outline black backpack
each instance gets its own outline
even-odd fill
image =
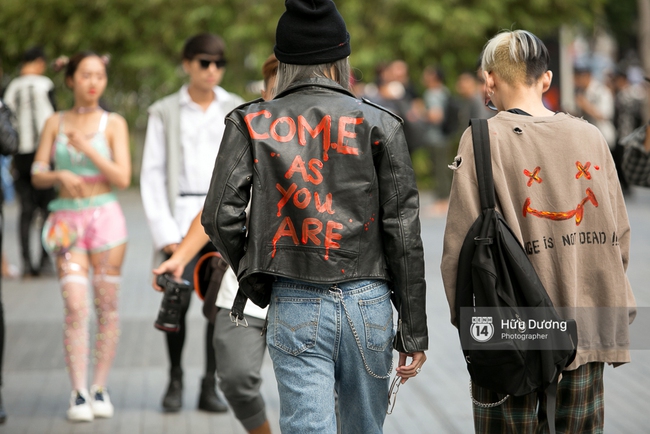
[[[455,308],[464,356],[473,383],[498,393],[515,396],[522,396],[534,392],[547,394],[547,414],[551,434],[555,433],[555,408],[558,377],[575,358],[577,343],[577,329],[574,320],[564,320],[557,312],[523,248],[503,217],[495,208],[495,196],[487,120],[471,119],[471,124],[476,169],[482,212],[470,228],[461,248],[458,266]],[[530,338],[546,324],[550,330],[544,329],[546,339]],[[475,406],[493,407],[505,401],[506,397],[497,403],[480,403],[474,399]]]

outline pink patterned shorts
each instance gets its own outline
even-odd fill
[[[70,250],[93,253],[105,251],[122,244],[126,242],[128,237],[125,219],[121,207],[117,201],[112,201],[99,206],[77,209],[65,209],[51,212],[53,220],[62,220],[76,232],[76,240]]]

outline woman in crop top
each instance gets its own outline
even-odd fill
[[[112,417],[113,408],[106,390],[106,380],[114,357],[119,335],[118,300],[121,268],[126,248],[127,233],[124,216],[112,188],[124,189],[130,185],[131,167],[127,124],[121,116],[103,111],[98,104],[107,82],[106,61],[93,52],[81,52],[71,58],[67,66],[65,77],[66,84],[74,93],[74,106],[71,110],[54,114],[46,121],[32,168],[32,183],[37,188],[58,187],[58,197],[50,203],[51,213],[43,235],[44,241],[55,256],[65,308],[64,337],[65,358],[73,388],[67,418],[76,421],[89,421],[96,417]],[[89,309],[87,294],[90,281],[89,272],[91,266],[94,305],[97,316],[97,335],[92,355],[94,366],[92,386],[89,394],[87,380],[89,343],[88,320]]]

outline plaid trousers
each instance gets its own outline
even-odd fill
[[[604,422],[604,397],[603,378],[604,362],[591,362],[572,371],[564,371],[562,378],[558,385],[556,412],[556,429],[558,433],[568,434],[581,433],[602,434]],[[473,404],[473,411],[475,432],[483,434],[540,434],[549,432],[546,410],[546,396],[542,395],[539,399],[537,392],[519,397],[510,396],[503,404],[490,408],[483,408]],[[473,396],[480,403],[498,402],[503,396],[473,384]]]

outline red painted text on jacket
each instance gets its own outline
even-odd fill
[[[299,115],[295,121],[292,117],[284,116],[275,119],[271,119],[273,115],[267,109],[247,114],[244,119],[252,140],[267,140],[272,139],[280,143],[291,142],[297,134],[299,144],[303,146],[307,145],[307,135],[313,139],[322,136],[323,161],[328,161],[330,148],[340,154],[353,155],[359,155],[358,148],[350,145],[350,140],[357,138],[354,126],[363,123],[363,118],[340,116],[338,120],[338,133],[336,142],[331,142],[331,133],[333,120],[331,115],[324,115],[320,122],[312,127],[303,115]],[[351,124],[352,130],[347,129]],[[285,126],[280,128],[280,124]]]

